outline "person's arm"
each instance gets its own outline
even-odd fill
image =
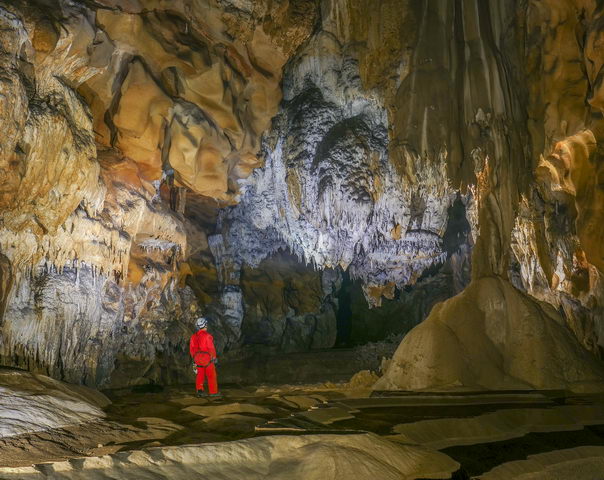
[[[197,350],[196,340],[196,336],[194,335],[192,335],[190,339],[190,356],[193,357]]]
[[[211,356],[212,359],[216,359],[217,358],[213,338],[209,333],[208,336],[208,342],[209,352]]]

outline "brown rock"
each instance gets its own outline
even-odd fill
[[[498,278],[485,278],[474,281],[459,295],[436,306],[426,320],[410,332],[403,340],[384,375],[375,385],[374,389],[432,390],[465,388],[470,389],[546,389],[561,388],[581,391],[604,388],[604,370],[599,362],[584,350],[564,324],[563,319],[548,304],[541,304],[516,290],[508,283]]]

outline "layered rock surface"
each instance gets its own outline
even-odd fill
[[[566,326],[562,317],[549,304],[541,304],[518,291],[506,281],[495,278],[483,278],[473,282],[459,295],[436,306],[425,321],[409,333],[403,340],[392,360],[386,373],[373,388],[380,390],[414,390],[463,388],[470,389],[569,389],[577,391],[601,390],[604,379],[604,371],[599,361],[582,348],[577,339]]]
[[[288,248],[303,261],[320,269],[342,267],[363,281],[364,292],[371,305],[380,305],[382,296],[393,298],[395,290],[414,283],[425,269],[451,256],[445,245],[448,210],[456,195],[462,199],[473,237],[466,241],[466,249],[475,242],[473,275],[479,291],[481,278],[497,276],[504,291],[511,289],[508,276],[518,288],[557,307],[564,305],[564,321],[583,345],[598,355],[601,285],[596,252],[585,255],[582,248],[595,249],[579,237],[590,221],[573,215],[582,199],[584,215],[593,216],[596,191],[592,176],[578,173],[583,170],[597,171],[596,141],[591,130],[568,138],[554,147],[553,141],[561,134],[568,135],[568,121],[554,126],[550,116],[572,116],[574,132],[580,132],[593,122],[578,123],[580,108],[560,101],[557,113],[537,110],[557,78],[547,70],[545,57],[533,57],[522,48],[535,37],[549,38],[560,25],[555,13],[569,18],[580,11],[572,2],[554,6],[548,15],[536,7],[526,8],[503,3],[485,4],[469,1],[452,6],[428,1],[421,5],[384,4],[380,13],[395,20],[386,26],[379,16],[363,16],[365,2],[328,2],[323,5],[320,29],[285,68],[283,106],[264,142],[266,165],[242,182],[241,203],[221,214],[222,235],[214,237],[216,256],[224,267],[223,281],[229,291],[239,291],[241,264],[256,266],[273,252]],[[536,236],[527,217],[542,218],[544,198],[555,206],[557,225],[568,224],[560,233],[552,221]],[[573,205],[558,215],[557,190],[571,191]],[[569,62],[583,53],[583,45],[560,52],[560,63]],[[560,341],[571,349],[583,367],[582,352],[571,335]],[[557,340],[536,338],[553,357]],[[430,350],[430,333],[425,337],[414,336],[420,350]],[[563,384],[571,378],[555,379],[555,375],[544,382],[536,381],[525,385]],[[540,165],[534,184],[532,171],[542,150],[548,157]],[[526,308],[539,318],[540,305],[527,298]],[[561,268],[572,281],[561,282],[551,274]],[[506,387],[505,374],[488,388]],[[548,185],[546,163],[556,159]],[[514,323],[510,309],[501,320],[508,326]],[[538,287],[539,275],[547,277],[547,291]],[[568,85],[579,91],[578,81],[569,74]],[[602,376],[596,363],[592,370],[594,382]],[[556,254],[566,266],[551,266]],[[414,383],[410,372],[399,386]],[[568,182],[582,183],[580,195]],[[541,188],[553,193],[535,193],[531,201],[525,198]],[[448,352],[463,363],[463,352]],[[530,27],[527,33],[518,26],[523,20]],[[561,27],[560,38],[567,38],[567,26]],[[558,70],[570,72],[575,67],[557,66]],[[563,254],[558,255],[552,247],[556,241]],[[409,363],[418,357],[407,351]],[[540,21],[553,22],[547,27],[538,26]],[[504,361],[509,351],[498,354]],[[537,78],[539,68],[547,72]],[[563,166],[567,172],[553,172]]]
[[[337,22],[339,4],[329,1],[323,6],[321,28],[287,66],[284,81],[284,103],[264,143],[265,165],[243,183],[240,205],[222,215],[226,250],[233,249],[231,269],[238,269],[242,262],[256,267],[262,259],[281,249],[289,249],[302,261],[319,269],[334,268],[350,269],[351,275],[362,280],[368,300],[378,306],[383,294],[391,298],[394,288],[414,283],[424,269],[445,259],[442,243],[452,191],[446,173],[446,152],[421,165],[421,154],[408,154],[409,168],[421,169],[421,181],[414,181],[398,173],[395,162],[391,161],[388,111],[380,91],[364,88],[358,56],[349,33]],[[353,10],[353,26],[358,12]]]
[[[281,97],[279,86],[282,65],[309,33],[315,13],[312,2],[243,5],[227,8],[218,1],[196,6],[184,1],[175,5],[103,2],[91,6],[59,1],[44,6],[21,2],[0,3],[2,28],[2,129],[5,134],[0,161],[2,168],[0,249],[2,253],[2,319],[0,323],[0,357],[4,363],[42,371],[71,381],[98,384],[150,381],[170,381],[186,363],[185,344],[191,319],[198,307],[190,290],[181,288],[181,261],[207,246],[205,233],[184,217],[187,193],[194,199],[204,195],[229,203],[236,190],[235,181],[248,175],[258,163],[259,137],[276,111]]]
[[[598,395],[566,396],[563,391],[521,392],[400,392],[372,395],[358,376],[350,384],[280,385],[224,389],[225,398],[218,402],[195,397],[190,388],[177,386],[145,393],[139,388],[110,391],[112,404],[106,408],[107,418],[97,422],[0,439],[2,450],[0,474],[4,478],[128,478],[134,476],[184,476],[192,473],[224,475],[234,478],[244,475],[261,478],[284,475],[305,478],[324,475],[339,478],[353,468],[357,475],[378,475],[385,478],[452,478],[491,475],[500,478],[531,472],[547,479],[551,469],[575,467],[571,478],[592,479],[601,461],[601,444],[604,437],[602,400]]]
[[[601,374],[582,349],[599,356],[604,337],[601,230],[602,209],[600,11],[594,1],[512,3],[503,1],[415,2],[354,0],[230,2],[221,0],[81,3],[56,0],[45,5],[23,1],[0,3],[2,29],[0,121],[5,137],[0,154],[0,361],[91,385],[181,381],[187,373],[186,340],[198,311],[208,312],[220,350],[300,351],[374,339],[373,318],[383,325],[374,331],[403,334],[427,315],[434,304],[460,292],[468,283],[471,262],[473,283],[461,297],[435,309],[428,321],[406,339],[395,359],[401,363],[415,347],[428,355],[440,324],[455,326],[456,302],[476,304],[475,327],[489,321],[478,291],[500,304],[501,332],[516,322],[511,313],[520,308],[530,328],[559,332],[547,339],[533,331],[545,357],[564,350],[568,365],[579,365],[589,382]],[[515,355],[516,342],[510,336],[492,348],[502,387],[508,384],[507,355]],[[579,373],[560,377],[547,370],[548,378],[519,378],[520,383],[535,386],[580,381]],[[446,372],[447,382],[498,387],[478,380],[482,373],[469,371],[467,380]],[[348,305],[359,298],[348,279],[381,314]],[[410,373],[388,372],[390,385],[411,385]],[[451,366],[468,360],[448,340]],[[356,322],[346,334],[341,320],[348,315]],[[537,300],[562,310],[554,315]]]
[[[5,478],[31,479],[46,478],[59,472],[62,478],[125,478],[144,475],[148,478],[163,478],[177,476],[206,475],[218,479],[278,479],[286,477],[293,479],[336,479],[351,475],[361,479],[372,479],[377,475],[384,479],[411,479],[423,476],[434,478],[449,478],[459,465],[444,454],[414,446],[399,446],[371,434],[358,435],[335,435],[271,436],[226,443],[159,448],[84,459],[81,463],[61,462],[48,465],[47,472],[41,472],[32,467],[5,469]]]
[[[44,376],[16,370],[4,369],[0,370],[0,438],[3,438],[50,429],[54,429],[96,421],[103,419],[105,415],[101,408],[109,404],[109,400],[100,393],[85,387],[71,386]]]
[[[528,24],[527,36],[513,27],[507,32],[498,23],[505,19],[505,9],[492,16],[477,8],[476,24],[487,25],[494,44],[501,46],[492,53],[500,75],[511,86],[520,79],[516,75],[524,69],[529,86],[528,91],[500,89],[506,116],[520,133],[523,121],[518,115],[518,101],[526,97],[531,150],[522,151],[514,136],[503,136],[490,126],[484,137],[496,140],[482,172],[477,175],[479,237],[474,255],[473,283],[461,295],[436,307],[427,320],[403,341],[386,376],[378,386],[426,388],[468,387],[509,388],[510,382],[538,387],[571,385],[577,381],[602,381],[601,365],[584,355],[576,340],[598,355],[601,288],[597,249],[580,237],[586,221],[578,219],[582,208],[592,220],[597,209],[590,205],[599,190],[593,186],[593,174],[599,167],[595,135],[586,128],[599,129],[599,115],[591,115],[593,105],[576,102],[566,93],[571,90],[577,98],[591,96],[590,75],[580,77],[575,60],[590,55],[582,40],[572,37],[570,24],[585,33],[586,38],[593,34],[598,15],[592,5],[542,2],[522,12]],[[510,36],[525,42],[542,39],[544,51],[539,55],[517,56],[518,50],[501,47]],[[544,306],[515,291],[507,282],[509,273],[515,285],[535,297],[563,309],[563,317],[545,313]],[[537,329],[532,333],[525,331],[531,340],[530,348],[513,336],[527,327]],[[518,174],[536,167],[540,152],[544,152],[538,165],[535,185],[527,185],[532,176]],[[565,365],[550,371],[548,359],[566,358]],[[545,53],[554,44],[566,45],[550,57]],[[448,359],[446,364],[435,357],[440,345],[444,350],[439,354]],[[519,357],[526,361],[516,373],[514,364]],[[499,315],[501,324],[494,328],[491,320]],[[523,67],[502,69],[501,65],[519,65]],[[512,252],[511,272],[508,272],[510,248]],[[485,335],[484,342],[477,342],[476,335]],[[578,193],[576,185],[582,182],[583,193]],[[494,274],[501,279],[487,278]]]

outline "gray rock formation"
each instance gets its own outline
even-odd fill
[[[284,102],[264,143],[265,165],[240,184],[242,194],[238,205],[222,214],[224,243],[234,265],[247,264],[253,266],[280,249],[287,248],[303,262],[319,269],[334,268],[350,269],[352,277],[362,280],[368,301],[375,305],[380,305],[380,289],[392,284],[400,288],[415,281],[427,267],[445,261],[442,244],[452,192],[444,168],[445,155],[439,167],[423,173],[429,181],[410,185],[400,178],[388,158],[388,118],[379,98],[362,89],[358,64],[328,31],[322,31],[287,66],[284,81]]]
[[[65,268],[60,272],[53,269],[32,272],[32,278],[20,278],[14,287],[5,311],[1,357],[3,362],[31,370],[42,371],[51,376],[75,383],[104,386],[137,383],[141,381],[170,382],[178,379],[178,372],[188,371],[187,339],[194,319],[187,309],[195,301],[190,290],[163,292],[156,298],[153,292],[144,287],[125,290],[117,283],[85,266],[80,268]]]

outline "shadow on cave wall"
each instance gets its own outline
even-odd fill
[[[347,270],[342,273],[342,281],[340,289],[337,294],[338,306],[336,313],[336,321],[337,333],[335,347],[346,347],[351,345],[353,312],[352,305],[352,295],[353,283]]]

